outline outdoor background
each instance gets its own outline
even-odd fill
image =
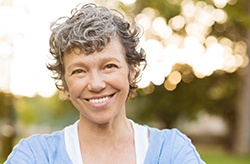
[[[22,138],[38,133],[49,133],[55,130],[59,130],[75,122],[78,118],[78,112],[69,101],[61,101],[51,78],[51,73],[46,70],[46,62],[50,61],[49,54],[49,45],[50,23],[58,17],[69,15],[71,10],[79,3],[94,2],[111,8],[115,8],[126,14],[128,20],[134,20],[143,27],[144,31],[141,38],[140,47],[144,48],[147,54],[148,67],[144,69],[137,96],[133,99],[128,101],[127,106],[128,117],[139,123],[159,128],[177,128],[189,136],[197,148],[205,162],[212,164],[250,164],[250,68],[249,64],[250,40],[250,0],[133,0],[52,0],[0,0],[0,164],[5,160],[15,144]]]

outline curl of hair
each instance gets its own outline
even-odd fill
[[[125,58],[127,62],[131,73],[128,77],[130,85],[129,98],[135,94],[137,87],[137,83],[140,78],[141,71],[140,67],[143,62],[146,66],[145,52],[142,48],[139,52],[136,49],[138,45],[141,29],[139,26],[134,23],[132,27],[124,18],[122,14],[115,10],[110,10],[105,7],[99,6],[94,5],[96,4],[87,4],[85,5],[79,5],[71,11],[71,17],[62,17],[53,22],[50,27],[52,33],[51,33],[49,42],[50,46],[50,52],[52,55],[54,62],[52,63],[48,63],[47,67],[53,74],[52,78],[54,78],[56,87],[63,93],[63,99],[67,99],[68,89],[64,76],[65,73],[63,60],[63,56],[65,52],[70,52],[77,48],[82,52],[86,54],[90,54],[96,51],[101,52],[105,47],[113,37],[118,36],[124,48],[126,54]]]

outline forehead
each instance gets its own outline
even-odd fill
[[[125,48],[123,44],[121,42],[119,37],[117,36],[114,37],[108,39],[104,39],[104,42],[98,41],[99,40],[93,41],[89,41],[89,44],[88,42],[84,45],[78,46],[80,45],[72,46],[70,47],[72,48],[68,48],[62,55],[69,54],[73,53],[77,55],[83,54],[87,55],[96,53],[104,51],[122,51],[125,55]]]
[[[89,58],[94,58],[97,60],[102,60],[105,58],[116,58],[120,60],[126,60],[125,50],[119,39],[120,38],[114,37],[108,42],[104,48],[100,51],[95,50],[93,53],[87,54],[83,52],[80,48],[75,48],[72,50],[68,52],[65,52],[63,57],[63,61],[65,65],[70,62],[75,62],[79,60],[83,61],[85,58],[86,60]]]

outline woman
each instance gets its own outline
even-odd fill
[[[136,85],[140,72],[140,66],[145,63],[145,55],[144,50],[136,51],[139,39],[140,28],[135,24],[132,28],[119,12],[91,4],[79,6],[72,11],[71,17],[66,17],[60,18],[51,25],[52,33],[50,39],[50,51],[56,61],[48,65],[48,69],[53,72],[57,87],[63,94],[63,98],[68,98],[79,111],[80,117],[76,123],[60,131],[45,135],[35,135],[22,140],[17,144],[5,163],[82,163],[86,164],[101,163],[122,163],[126,164],[131,163],[149,163],[153,164],[158,163],[183,163],[187,164],[204,163],[189,139],[177,130],[161,130],[139,125],[130,120],[126,116],[126,108],[125,104],[128,98],[134,94],[137,87]]]

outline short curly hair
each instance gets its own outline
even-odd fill
[[[116,10],[106,8],[102,6],[98,6],[92,3],[84,5],[80,4],[75,8],[71,11],[71,17],[61,17],[54,21],[50,26],[51,30],[50,41],[49,39],[50,47],[50,52],[52,55],[54,62],[47,64],[47,68],[53,73],[52,77],[55,81],[55,85],[62,94],[62,99],[66,99],[68,94],[68,89],[67,85],[65,81],[65,70],[63,60],[63,56],[65,52],[69,52],[74,51],[75,48],[79,48],[82,52],[86,54],[90,54],[96,51],[101,52],[114,36],[118,36],[124,49],[126,54],[125,58],[129,66],[130,72],[133,72],[133,76],[129,75],[128,77],[130,86],[129,97],[133,96],[136,91],[137,87],[137,83],[140,77],[141,71],[141,66],[143,62],[145,67],[146,65],[145,52],[141,47],[139,51],[136,50],[139,42],[139,38],[142,30],[135,22],[132,27],[129,22],[125,20],[123,15]]]

